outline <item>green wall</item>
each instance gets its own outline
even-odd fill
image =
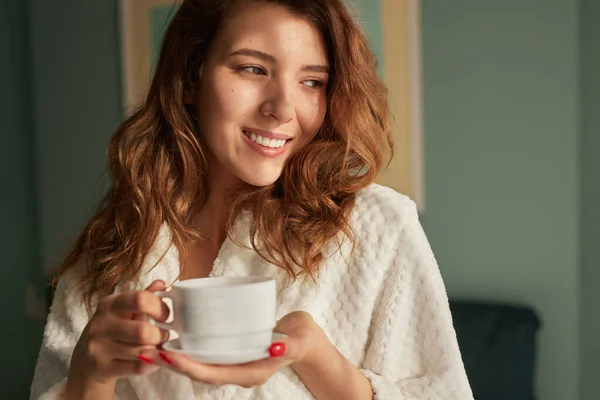
[[[578,169],[578,75],[577,56],[578,4],[576,0],[508,0],[502,1],[456,0],[450,1],[424,0],[422,8],[426,198],[424,225],[438,259],[450,296],[497,300],[529,304],[539,311],[544,324],[539,339],[537,397],[544,400],[576,399],[578,395],[579,360]]]
[[[35,177],[31,122],[32,116],[29,81],[28,27],[26,2],[10,0],[0,0],[0,75],[3,79],[0,83],[0,112],[2,144],[0,148],[0,170],[2,186],[2,205],[0,215],[3,226],[0,235],[2,262],[2,281],[0,293],[2,308],[2,328],[0,332],[0,341],[3,345],[3,360],[0,364],[0,397],[7,399],[23,399],[28,397],[29,386],[38,350],[37,346],[41,337],[42,322],[26,316],[25,301],[26,284],[41,280],[38,268],[39,257],[36,227],[35,196]]]
[[[54,2],[43,0],[30,0],[31,7],[33,64],[34,106],[36,111],[35,144],[39,150],[38,173],[40,180],[39,192],[41,200],[39,206],[42,254],[45,263],[49,264],[61,256],[86,221],[105,188],[105,155],[109,138],[122,119],[121,104],[117,1],[94,1],[62,0],[58,8]]]
[[[25,31],[21,39],[15,34],[11,40],[29,39],[25,42],[10,42],[18,48],[28,49],[32,57],[17,66],[22,72],[14,72],[25,83],[6,97],[12,100],[31,91],[31,100],[16,106],[28,114],[27,147],[35,150],[35,160],[24,158],[20,161],[29,168],[36,167],[20,182],[35,183],[35,196],[20,196],[19,200],[27,199],[31,205],[27,211],[11,214],[10,219],[25,221],[31,216],[36,216],[35,227],[40,239],[36,243],[34,267],[24,268],[19,272],[34,271],[39,283],[44,268],[54,264],[66,251],[99,199],[105,186],[105,153],[110,135],[122,118],[120,110],[120,74],[116,1],[90,1],[62,0],[59,6],[47,0],[5,0],[22,10],[28,4],[28,20],[14,20],[15,24]],[[2,365],[4,378],[15,373],[19,382],[12,377],[13,386],[19,384],[18,395],[3,397],[9,399],[27,399],[44,321],[32,319],[27,325],[9,325],[23,328],[12,332],[14,339],[16,331],[20,340],[7,350],[6,360]],[[16,304],[20,305],[25,289],[15,285]],[[15,308],[19,316],[24,314],[23,310]],[[11,157],[18,159],[18,153],[10,153]]]
[[[597,308],[600,303],[600,292],[597,287],[600,280],[600,3],[596,0],[580,0],[580,27],[581,95],[581,209],[582,239],[581,243],[582,279],[581,335],[582,373],[582,400],[598,399],[598,381],[600,374],[600,315]]]
[[[349,3],[353,3],[354,6],[359,15],[359,18],[368,36],[369,36],[370,44],[378,59],[378,69],[380,74],[383,75],[383,35],[381,27],[381,0],[349,0]]]
[[[175,14],[176,10],[173,6],[155,6],[150,11],[150,28],[149,26],[150,34],[153,71],[158,59],[160,52],[163,34],[170,21]]]

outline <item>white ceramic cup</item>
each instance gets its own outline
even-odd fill
[[[259,276],[249,276],[247,277],[225,277],[192,279],[176,282],[170,291],[154,293],[161,298],[170,298],[173,303],[173,321],[168,323],[151,322],[162,328],[175,330],[179,335],[182,350],[191,352],[218,353],[241,351],[261,347],[267,348],[271,344],[272,331],[276,324],[276,284],[273,279]]]

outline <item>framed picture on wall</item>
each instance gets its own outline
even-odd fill
[[[157,58],[163,33],[170,19],[177,9],[178,0],[120,0],[120,31],[121,53],[122,85],[122,100],[125,113],[129,113],[133,107],[140,105],[143,101],[149,88],[154,64]]]
[[[380,73],[389,90],[390,106],[393,120],[392,127],[395,139],[395,155],[390,165],[379,178],[379,182],[411,197],[417,204],[420,212],[425,209],[424,182],[423,143],[421,64],[420,41],[420,0],[347,0],[355,5],[360,19],[370,39],[371,46],[378,58]]]
[[[395,156],[390,165],[379,178],[379,182],[411,197],[422,211],[425,205],[424,192],[421,79],[420,50],[420,0],[347,0],[358,14],[379,61],[379,72],[388,87],[393,118],[393,130],[396,145]],[[154,64],[158,55],[162,35],[180,0],[121,0],[120,6],[123,96],[123,104],[126,113],[143,101],[149,87]]]

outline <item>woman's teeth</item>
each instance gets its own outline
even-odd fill
[[[266,138],[251,132],[245,131],[243,133],[253,141],[262,146],[272,148],[281,148],[286,143],[286,139],[272,139]]]

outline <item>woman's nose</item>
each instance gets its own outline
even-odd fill
[[[283,124],[291,121],[294,117],[294,106],[293,106],[291,90],[283,85],[273,85],[267,96],[265,101],[261,104],[260,109],[261,113],[266,117],[274,119]]]

